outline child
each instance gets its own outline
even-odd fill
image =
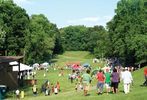
[[[44,72],[44,77],[46,77],[46,74]]]
[[[54,92],[56,96],[58,93],[57,85],[56,87],[55,85]]]
[[[15,91],[16,97],[18,100],[19,100],[20,91],[18,89]]]
[[[57,80],[57,84],[56,85],[59,92],[60,92],[60,85],[58,81]]]
[[[24,91],[21,91],[20,94],[20,98],[23,99],[24,97]]]
[[[50,87],[49,80],[46,85],[46,87],[45,96],[50,95]]]
[[[54,93],[54,86],[52,82],[51,85],[52,93]]]
[[[35,84],[32,89],[34,97],[35,96],[37,95],[37,86]]]
[[[45,96],[51,95],[50,94],[50,88],[48,87],[46,87]]]

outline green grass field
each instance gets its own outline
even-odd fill
[[[119,93],[117,94],[111,94],[107,95],[105,92],[103,95],[97,95],[96,92],[96,88],[93,88],[89,91],[90,95],[91,96],[83,96],[83,91],[74,91],[75,83],[72,83],[72,85],[68,79],[68,74],[72,71],[68,69],[64,70],[64,76],[59,77],[58,75],[60,70],[53,70],[53,68],[50,68],[48,73],[45,73],[48,75],[45,77],[43,77],[44,71],[37,71],[36,80],[37,78],[37,86],[39,90],[41,86],[41,85],[44,81],[48,79],[50,82],[51,83],[55,84],[58,80],[60,82],[61,90],[58,95],[55,95],[53,94],[49,96],[45,96],[44,94],[39,92],[38,96],[34,97],[31,90],[31,87],[26,88],[24,89],[25,93],[25,98],[22,100],[125,100],[147,100],[147,94],[146,96],[147,91],[147,87],[140,87],[140,86],[144,80],[143,73],[143,69],[138,70],[134,72],[133,73],[134,83],[130,93],[126,95],[122,92],[123,90],[122,83],[120,83],[119,88]],[[87,62],[91,64],[93,68],[97,66],[103,67],[104,63],[99,63],[93,64],[92,61],[92,55],[91,55],[87,52],[83,52],[79,51],[75,52],[71,51],[73,52],[67,52],[62,55],[57,56],[55,60],[54,58],[55,63],[60,67],[64,67],[66,63],[70,61],[74,62],[75,61],[79,61],[82,63]],[[96,85],[96,79],[94,78],[92,82],[92,86],[90,87],[95,87]],[[14,100],[17,98],[11,94],[11,97],[7,98],[10,100]]]

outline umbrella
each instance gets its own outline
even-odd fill
[[[81,67],[77,64],[73,64],[72,66],[72,70],[73,68],[75,70],[80,68]]]
[[[85,63],[81,66],[86,67],[90,67],[90,64],[89,63]]]

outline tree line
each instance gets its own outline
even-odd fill
[[[0,51],[4,51],[4,55],[23,55],[26,63],[31,64],[36,62],[41,63],[45,61],[48,61],[53,58],[54,55],[62,53],[65,51],[88,51],[95,55],[95,57],[100,58],[104,57],[105,58],[118,57],[123,63],[124,66],[129,66],[147,63],[147,7],[147,3],[143,0],[120,0],[117,5],[117,9],[115,9],[115,14],[111,21],[108,22],[106,29],[102,26],[98,25],[91,27],[87,27],[83,25],[70,26],[61,28],[57,28],[56,24],[52,23],[42,14],[36,14],[29,16],[26,12],[26,10],[20,7],[13,2],[13,0],[1,0],[0,3]]]

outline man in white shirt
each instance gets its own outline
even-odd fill
[[[130,91],[130,84],[131,84],[133,80],[132,75],[130,71],[128,71],[128,68],[125,68],[125,70],[122,74],[122,77],[121,77],[123,81],[124,86],[124,90],[125,94],[128,94]]]

